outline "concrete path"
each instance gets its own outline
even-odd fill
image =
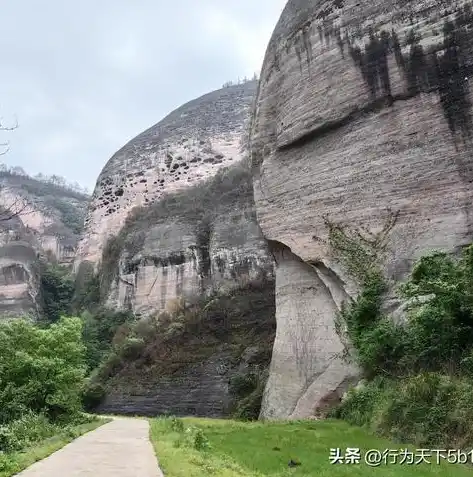
[[[16,476],[21,477],[80,477],[84,476],[105,477],[163,477],[148,436],[149,428],[148,420],[138,419],[117,418],[112,421],[80,437],[45,459],[34,464],[30,467]]]

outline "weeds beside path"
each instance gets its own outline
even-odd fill
[[[371,435],[361,428],[351,426],[344,422],[332,420],[322,421],[304,421],[264,423],[258,422],[246,423],[227,420],[162,418],[151,420],[151,438],[166,477],[285,477],[289,476],[306,477],[365,477],[382,475],[389,477],[473,477],[473,469],[449,463],[409,465],[394,464],[371,468],[366,463],[354,464],[330,464],[329,459],[330,448],[359,448],[365,451],[371,449],[401,449],[407,447]],[[290,465],[291,459],[295,465]]]
[[[40,462],[37,462],[27,469],[19,474],[18,477],[64,477],[84,475],[96,475],[102,477],[163,477],[158,465],[148,438],[149,425],[146,419],[125,419],[115,418],[108,423],[80,437]],[[11,474],[1,475],[3,477]]]
[[[4,459],[0,468],[0,477],[10,477],[23,470],[35,463],[47,457],[82,435],[93,430],[110,421],[110,419],[98,419],[78,425],[71,428],[68,428],[56,435],[39,442],[33,446],[17,452],[13,452],[10,454],[6,454]]]

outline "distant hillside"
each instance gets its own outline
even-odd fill
[[[64,178],[55,175],[48,177],[40,174],[35,177],[31,177],[18,167],[9,168],[0,164],[0,206],[5,210],[4,214],[17,214],[22,224],[35,239],[36,245],[46,253],[55,258],[60,262],[69,263],[73,257],[78,239],[83,229],[84,219],[89,198],[88,192],[76,184],[68,184]]]
[[[70,265],[73,261],[79,236],[82,231],[85,211],[90,198],[78,184],[69,185],[63,178],[56,176],[47,177],[40,175],[34,178],[28,175],[19,167],[10,168],[0,163],[0,319],[5,316],[19,317],[29,313],[37,317],[43,313],[45,294],[42,278],[42,264],[46,262]]]

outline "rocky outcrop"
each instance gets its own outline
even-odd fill
[[[41,310],[40,270],[38,259],[51,260],[64,265],[71,264],[73,259],[88,196],[59,186],[39,181],[23,174],[13,174],[1,169],[0,174],[0,317],[11,316],[16,317],[28,314],[37,317]]]
[[[34,245],[42,253],[61,264],[68,265],[72,264],[75,256],[77,244],[82,228],[89,197],[83,193],[55,184],[37,180],[26,175],[14,174],[4,171],[0,171],[0,206],[7,211],[4,215],[8,216],[14,214],[19,218]]]
[[[133,139],[117,152],[107,163],[99,176],[86,219],[83,237],[79,245],[76,263],[76,271],[82,261],[88,261],[96,264],[100,260],[102,251],[108,238],[118,233],[131,210],[135,207],[154,203],[166,194],[194,185],[214,175],[218,169],[241,160],[242,137],[256,90],[256,81],[250,81],[243,84],[229,87],[207,94],[184,105],[172,112],[160,122]]]
[[[240,85],[224,88],[192,101],[173,112],[160,122],[131,141],[113,156],[103,169],[94,192],[76,262],[78,277],[89,264],[100,264],[101,283],[107,285],[102,292],[109,307],[119,309],[130,307],[137,313],[148,314],[163,310],[172,300],[200,295],[238,285],[242,282],[272,275],[272,261],[255,217],[251,176],[243,160],[246,126],[257,82],[251,81]]]
[[[30,315],[36,316],[38,312],[39,299],[39,274],[36,261],[37,257],[36,250],[29,243],[20,241],[0,247],[0,316],[3,317],[11,316],[16,317]]]
[[[5,215],[0,222],[0,317],[19,316],[31,315],[36,316],[39,310],[39,271],[37,262],[38,250],[34,245],[34,239],[18,217],[10,217]]]
[[[342,300],[357,294],[358,284],[330,247],[327,221],[374,234],[378,233],[395,214],[397,220],[390,234],[383,269],[388,280],[402,280],[415,258],[433,249],[453,251],[471,242],[472,150],[471,79],[473,75],[472,36],[473,10],[470,2],[355,0],[290,0],[283,12],[268,47],[261,75],[251,135],[251,149],[258,220],[265,236],[273,244],[277,265],[276,280],[277,334],[261,417],[302,417],[314,414],[327,397],[343,393],[349,383],[357,379],[357,370],[345,363],[339,355],[343,347],[335,331],[334,318]],[[396,309],[396,302],[390,302],[390,309]]]
[[[216,176],[200,184],[166,197],[152,205],[136,211],[128,217],[127,222],[118,235],[106,246],[101,274],[112,278],[107,296],[108,306],[115,309],[132,308],[134,312],[142,314],[156,313],[181,298],[190,301],[197,296],[230,289],[250,281],[273,277],[273,264],[255,217],[250,173],[242,163],[220,170]]]

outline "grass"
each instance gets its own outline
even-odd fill
[[[150,436],[163,471],[167,477],[206,477],[210,476],[227,477],[285,477],[289,476],[310,477],[365,477],[382,475],[388,477],[432,476],[453,477],[473,477],[473,469],[465,466],[450,464],[443,462],[439,465],[432,459],[432,464],[407,465],[393,464],[371,467],[366,464],[330,464],[329,459],[330,448],[359,448],[365,451],[372,449],[402,449],[407,447],[413,450],[412,446],[396,444],[391,441],[375,437],[361,428],[352,426],[344,422],[335,420],[315,421],[301,421],[265,423],[259,422],[244,423],[235,421],[191,418],[177,419],[165,419],[159,418],[151,420]],[[194,431],[194,436],[197,429],[201,430],[199,442],[186,438]],[[291,459],[302,465],[291,468],[287,465]],[[202,434],[204,442],[202,446]]]
[[[39,442],[35,445],[22,451],[6,454],[7,459],[3,460],[0,459],[0,465],[4,466],[0,468],[0,477],[10,477],[27,468],[36,462],[42,460],[82,435],[95,429],[111,421],[111,419],[103,418],[100,418],[66,429],[59,434]]]

